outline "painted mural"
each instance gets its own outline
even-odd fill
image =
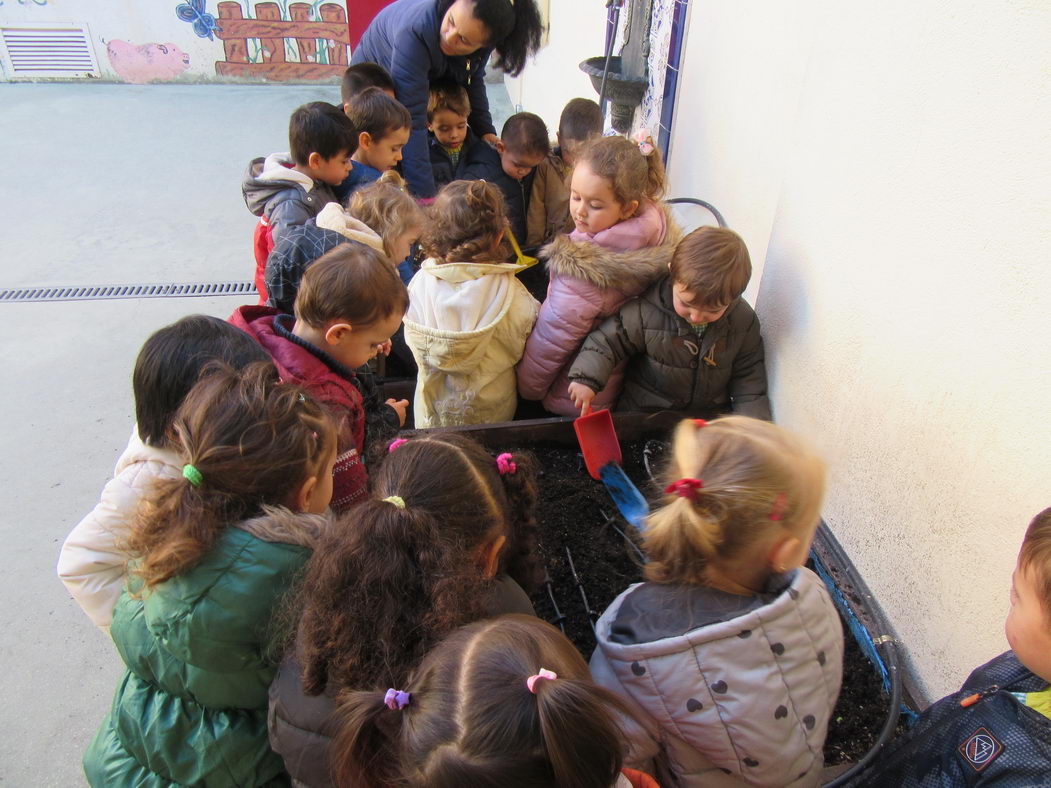
[[[139,45],[120,40],[113,40],[107,43],[107,54],[111,66],[121,80],[128,83],[141,84],[158,81],[171,81],[187,70],[190,65],[189,56],[173,43],[150,43]]]

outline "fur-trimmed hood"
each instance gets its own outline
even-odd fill
[[[297,545],[312,550],[318,543],[322,534],[331,524],[331,514],[312,514],[300,512],[294,512],[284,506],[264,506],[262,515],[237,523],[236,527],[265,542]]]

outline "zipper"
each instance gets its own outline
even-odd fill
[[[997,685],[992,685],[986,689],[963,698],[959,701],[959,705],[964,708],[967,708],[974,705],[985,698],[999,691],[1000,687]]]
[[[472,78],[471,69],[471,61],[469,55],[466,59],[465,57],[466,63],[467,81],[467,85],[470,86]]]

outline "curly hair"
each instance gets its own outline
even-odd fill
[[[426,254],[441,262],[497,262],[507,258],[502,244],[507,224],[504,198],[498,187],[489,182],[458,180],[450,183],[441,189],[429,211],[430,221],[421,238],[421,244]]]
[[[229,525],[260,513],[265,505],[288,505],[290,497],[308,478],[321,472],[336,443],[335,426],[326,410],[296,385],[280,383],[275,369],[269,361],[250,364],[240,373],[217,361],[205,368],[201,379],[187,395],[173,420],[169,442],[183,463],[193,466],[201,476],[197,485],[185,478],[159,479],[144,501],[127,540],[128,552],[139,561],[131,568],[149,589],[193,567],[213,547],[219,535]]]
[[[531,501],[535,501],[533,466],[527,457],[516,456],[517,472],[501,476],[491,455],[475,441],[455,433],[439,433],[408,441],[389,454],[372,477],[373,495],[327,535],[310,560],[300,595],[301,614],[297,651],[302,666],[304,691],[316,696],[331,682],[341,689],[402,682],[427,651],[453,629],[487,615],[496,581],[485,577],[478,561],[483,550],[501,536],[508,538],[500,568],[537,572],[527,553],[536,536],[522,533],[532,521]],[[383,499],[398,495],[404,508]],[[521,477],[514,485],[502,481],[512,476]],[[517,509],[524,506],[531,509],[525,516]]]
[[[422,229],[425,223],[425,214],[407,190],[403,179],[396,171],[390,170],[383,173],[378,180],[355,191],[348,199],[347,212],[365,224],[382,238],[385,253],[397,264],[401,260],[393,260],[393,243],[410,231]]]
[[[655,148],[647,155],[643,155],[637,143],[620,136],[595,137],[582,147],[576,164],[586,163],[594,174],[609,180],[616,200],[625,205],[637,200],[641,206],[644,200],[657,201],[663,196],[666,186],[666,177],[660,151]]]

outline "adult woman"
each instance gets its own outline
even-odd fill
[[[353,63],[374,62],[388,69],[394,81],[396,96],[412,115],[412,129],[409,141],[403,151],[403,170],[410,189],[419,197],[432,197],[435,191],[426,142],[426,109],[430,82],[442,77],[453,79],[467,89],[471,105],[470,125],[476,134],[493,143],[496,139],[484,83],[485,68],[493,50],[499,54],[499,66],[512,77],[521,72],[526,60],[539,46],[542,24],[535,0],[396,0],[377,15],[365,32],[352,58]]]

